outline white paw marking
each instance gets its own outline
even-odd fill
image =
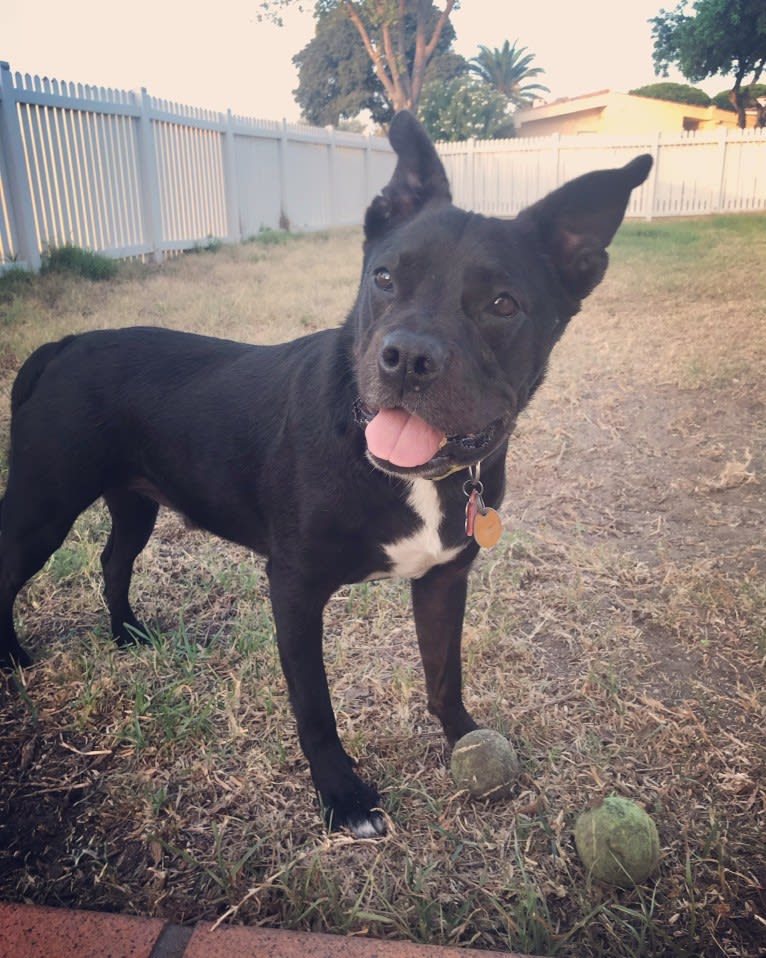
[[[371,821],[365,819],[360,821],[352,823],[349,827],[354,837],[362,839],[377,838],[381,837],[385,834],[385,830],[379,831]]]

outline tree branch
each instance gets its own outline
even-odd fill
[[[446,0],[445,7],[441,13],[434,29],[431,39],[426,46],[425,50],[426,62],[430,59],[434,52],[438,43],[441,33],[450,15],[454,6],[455,0]]]
[[[412,102],[412,80],[406,67],[407,61],[406,39],[405,30],[406,0],[398,0],[397,46],[397,63],[401,63],[405,66],[404,77],[404,91],[408,107]]]
[[[375,72],[392,104],[395,102],[395,88],[392,80],[387,74],[382,58],[372,42],[353,0],[342,0],[344,9],[357,30],[367,53],[373,65]]]
[[[385,14],[384,0],[377,0],[376,6],[381,22],[381,32],[384,50],[395,93],[392,102],[394,109],[398,110],[409,105],[403,88],[402,75],[392,41],[390,23]]]

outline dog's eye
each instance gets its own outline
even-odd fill
[[[494,299],[491,305],[490,310],[496,315],[506,317],[511,317],[517,314],[520,309],[519,305],[512,295],[504,291]]]
[[[392,276],[387,268],[383,267],[374,270],[374,282],[378,288],[386,292],[391,292],[394,287]]]

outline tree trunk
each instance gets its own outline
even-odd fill
[[[740,85],[736,85],[729,93],[729,100],[735,108],[738,118],[738,127],[745,130],[746,124],[746,114],[745,110],[746,96],[742,91]]]
[[[343,0],[343,5],[348,17],[355,26],[376,73],[395,112],[406,108],[417,113],[425,70],[435,50],[444,27],[455,4],[455,0],[446,0],[430,39],[425,38],[425,24],[430,5],[424,0],[415,0],[416,24],[416,50],[412,70],[408,71],[404,60],[403,37],[403,18],[406,11],[405,0],[399,0],[397,18],[385,20],[385,6],[381,2],[378,7],[383,50],[378,50],[372,42],[366,25],[363,21],[359,7],[355,0]]]

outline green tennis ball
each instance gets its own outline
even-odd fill
[[[508,796],[519,773],[519,763],[515,751],[506,738],[496,731],[488,729],[479,729],[468,733],[457,742],[453,749],[450,768],[455,783],[461,790],[466,789],[473,798],[494,801]]]
[[[627,886],[644,881],[656,868],[659,860],[659,839],[656,825],[647,813],[635,803],[622,797],[613,796],[605,798],[601,806],[580,815],[575,825],[575,843],[579,856],[592,876],[602,881],[619,886]]]

